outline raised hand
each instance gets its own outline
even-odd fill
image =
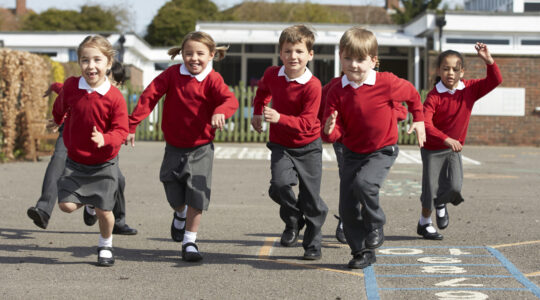
[[[98,148],[100,148],[104,146],[104,138],[102,133],[98,131],[97,130],[96,126],[94,126],[91,138],[92,141],[96,143]]]
[[[478,41],[475,45],[475,49],[480,57],[481,58],[483,59],[486,64],[490,64],[490,65],[494,63],[494,60],[491,55],[486,44],[479,42]]]

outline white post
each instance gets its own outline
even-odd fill
[[[414,56],[414,84],[416,89],[419,90],[420,88],[420,51],[418,46],[415,47]]]
[[[334,58],[334,77],[336,77],[340,76],[340,69],[339,52],[339,45],[335,45]]]

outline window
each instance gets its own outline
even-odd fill
[[[333,56],[334,52],[335,46],[333,45],[315,45],[313,48],[315,55],[320,54],[332,54]]]
[[[213,66],[216,72],[219,72],[222,76],[226,84],[230,86],[235,86],[239,84],[241,77],[241,56],[227,55],[224,59],[218,62],[213,62]]]
[[[274,44],[246,44],[245,47],[245,52],[248,53],[275,53],[276,51],[276,45]]]
[[[540,12],[540,3],[529,3],[525,2],[524,5],[524,12]]]
[[[69,62],[76,62],[78,61],[78,57],[76,49],[69,49],[68,52],[68,56]]]
[[[468,38],[446,38],[446,42],[448,43],[457,44],[474,44],[477,42],[481,42],[490,45],[510,45],[510,41],[507,39],[486,39],[478,38],[480,39]]]
[[[521,40],[521,44],[523,45],[530,46],[539,46],[540,44],[540,40],[527,40],[523,39],[525,40]]]
[[[154,63],[154,67],[156,71],[161,71],[165,70],[169,67],[169,63]]]

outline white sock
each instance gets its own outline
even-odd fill
[[[187,243],[195,243],[197,235],[197,232],[185,231],[184,238],[182,243],[183,245]],[[192,246],[188,246],[186,249],[186,252],[198,252],[196,248]]]
[[[432,217],[428,217],[426,218],[421,215],[420,218],[419,222],[421,226],[432,223],[431,218]]]
[[[339,222],[341,223],[339,225],[341,226],[339,226],[342,231],[343,229],[343,222]]]
[[[96,215],[95,209],[94,208],[87,205],[86,204],[85,208],[88,213],[93,216]]]
[[[183,229],[185,225],[185,221],[181,221],[175,218],[174,220],[174,224],[175,228],[179,229]],[[186,218],[187,210],[187,205],[186,205],[184,210],[181,212],[176,211],[175,213],[177,217],[184,218],[184,219]]]
[[[440,208],[436,208],[436,213],[438,217],[444,217],[446,213],[446,208],[444,205],[443,207],[439,209]]]
[[[433,228],[432,224],[428,224],[430,225],[426,227],[426,231],[429,233],[436,233],[436,231],[434,227]]]
[[[113,238],[112,234],[109,238],[103,238],[100,233],[98,243],[98,247],[112,247],[112,242]],[[105,258],[111,258],[112,256],[112,252],[109,250],[102,250],[99,252],[99,256]]]

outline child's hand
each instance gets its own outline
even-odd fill
[[[480,57],[484,60],[485,63],[490,65],[494,63],[494,60],[489,52],[487,45],[483,43],[479,42],[478,41],[475,45],[475,49]]]
[[[102,133],[98,131],[97,130],[95,125],[93,128],[93,130],[91,140],[96,143],[98,148],[100,148],[104,146],[104,138]]]
[[[461,152],[462,150],[462,144],[458,141],[449,137],[444,140],[444,144],[450,148],[455,152]]]
[[[253,117],[251,123],[255,131],[256,131],[259,133],[263,132],[262,131],[262,122],[263,118],[262,115],[253,115]]]
[[[61,125],[56,124],[54,120],[55,119],[49,119],[47,124],[46,127],[47,130],[54,133],[57,132],[60,126]]]
[[[129,133],[126,139],[124,144],[127,145],[130,143],[131,143],[131,146],[134,147],[135,135],[135,133]]]
[[[264,120],[267,122],[274,123],[278,123],[278,122],[280,118],[280,114],[275,110],[269,107],[265,106],[263,109]]]
[[[424,123],[425,122],[422,121],[418,122],[413,122],[412,125],[407,133],[410,134],[415,130],[416,132],[418,143],[420,147],[423,147],[426,140],[426,135]]]
[[[324,131],[325,135],[330,135],[333,131],[335,127],[336,122],[338,113],[337,111],[334,111],[326,120],[324,127]]]
[[[216,128],[222,131],[225,125],[225,115],[223,114],[214,114],[212,117],[211,122],[212,128]]]
[[[46,97],[50,95],[52,91],[51,87],[52,85],[44,92],[43,98],[44,97]]]

